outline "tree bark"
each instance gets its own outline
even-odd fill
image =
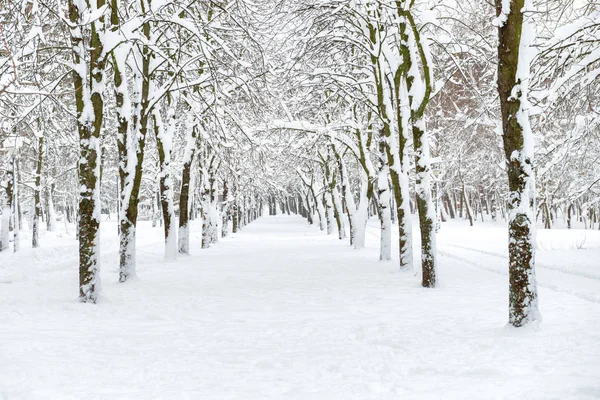
[[[527,55],[521,53],[524,18],[523,11],[526,0],[495,0],[497,14],[499,42],[498,51],[498,87],[503,129],[503,141],[506,160],[509,188],[509,200],[508,204],[509,218],[509,324],[518,327],[539,319],[535,270],[535,252],[533,240],[535,233],[535,186],[533,164],[533,138],[530,130],[528,113],[523,103],[527,101],[526,82],[522,82],[529,76],[529,61]],[[518,64],[528,62],[524,67]],[[525,48],[526,53],[532,51]],[[534,34],[528,31],[526,35]],[[521,76],[524,71],[527,76]]]
[[[41,180],[43,161],[43,157],[44,139],[42,135],[38,139],[38,154],[36,172],[35,186],[34,191],[34,213],[33,217],[32,238],[32,248],[39,248],[39,238],[40,218],[42,213],[41,194]]]
[[[78,223],[79,241],[79,301],[96,303],[99,289],[99,266],[100,238],[99,232],[101,212],[99,179],[100,171],[100,135],[102,127],[104,102],[103,97],[105,62],[102,39],[105,19],[103,15],[90,23],[90,42],[85,44],[83,32],[91,6],[69,0],[70,36],[73,53],[73,62],[75,66],[72,73],[74,87],[80,155],[78,168],[79,176],[79,219]],[[105,5],[105,0],[96,0],[95,8],[100,9]],[[85,54],[89,51],[89,66]]]
[[[464,183],[462,185],[462,198],[465,205],[466,214],[469,220],[470,226],[473,226],[474,224],[473,212],[470,203],[466,189]]]
[[[222,228],[221,237],[227,237],[228,235],[229,208],[228,197],[229,196],[228,189],[228,185],[227,181],[223,181],[223,190],[222,213]]]
[[[167,116],[167,126],[163,128],[159,109],[155,107],[152,114],[159,158],[159,183],[161,203],[164,225],[165,249],[164,256],[165,260],[172,261],[176,258],[176,245],[175,214],[173,196],[172,180],[170,167],[171,159],[171,152],[173,141],[173,135],[175,128],[175,113],[177,106],[177,101],[169,101]]]
[[[197,131],[198,127],[196,124],[191,127],[191,133],[187,138],[186,148],[184,158],[180,191],[179,202],[179,213],[178,252],[182,254],[189,254],[189,242],[190,238],[189,231],[190,209],[190,196],[191,174],[191,169],[194,161],[196,145]]]
[[[139,55],[141,68],[141,72],[137,70],[137,65],[133,70],[134,91],[132,95],[132,103],[133,115],[129,116],[125,112],[129,98],[125,70],[125,61],[113,53],[113,68],[115,87],[115,94],[117,105],[117,145],[119,157],[120,209],[119,222],[120,228],[119,251],[119,281],[124,282],[136,275],[136,233],[140,190],[142,179],[142,167],[144,158],[149,118],[149,94],[152,77],[150,71],[150,64],[153,56],[148,45],[144,44]],[[114,29],[119,25],[119,19],[118,8],[115,0],[112,3],[111,21]],[[150,41],[150,21],[145,21],[142,26],[142,33],[147,41]],[[155,202],[153,196],[151,200],[153,213],[152,227],[156,226]],[[129,120],[131,116],[133,131],[129,134]]]

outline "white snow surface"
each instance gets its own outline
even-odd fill
[[[438,289],[421,289],[419,276],[398,271],[397,260],[378,262],[379,233],[377,218],[368,222],[366,249],[357,250],[296,216],[265,216],[207,249],[200,249],[200,221],[191,221],[190,255],[171,263],[162,263],[162,229],[142,220],[138,229],[138,279],[118,284],[118,239],[115,219],[102,222],[102,292],[97,305],[77,303],[77,241],[59,225],[56,232],[40,232],[41,249],[27,247],[30,231],[23,230],[21,252],[0,252],[0,399],[475,399],[600,399],[600,231],[555,229],[538,231],[537,269],[542,323],[531,328],[508,328],[507,230],[504,224],[481,224],[469,228],[464,220],[444,223],[438,237]]]

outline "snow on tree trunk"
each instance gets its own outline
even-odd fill
[[[223,181],[223,191],[222,214],[222,220],[221,237],[228,237],[229,219],[229,199],[228,186],[227,181]]]
[[[178,252],[184,254],[189,254],[189,242],[190,238],[189,233],[190,202],[191,176],[191,168],[194,160],[198,125],[194,124],[191,128],[188,126],[186,130],[186,146],[183,161],[183,167],[179,203],[179,221],[178,244]]]
[[[176,117],[177,99],[170,98],[167,113],[167,126],[163,127],[159,106],[154,107],[152,114],[159,158],[159,184],[164,225],[165,245],[164,259],[170,261],[176,260],[177,247],[174,204],[171,171],[171,156],[175,130],[176,128]]]
[[[421,236],[422,287],[435,287],[437,279],[436,266],[436,245],[435,228],[436,214],[431,192],[431,168],[429,158],[429,151],[428,138],[425,132],[424,122],[421,120],[413,124],[413,141],[415,149],[416,180],[415,185],[416,199],[418,208]]]
[[[332,234],[334,229],[335,219],[333,209],[333,204],[331,194],[326,189],[323,194],[323,202],[325,206],[326,224],[326,231],[327,235]]]
[[[65,199],[63,197],[63,203],[62,201],[63,209],[64,210],[65,210],[63,218],[64,225],[65,227],[65,231],[66,235],[69,235],[69,229],[68,220],[66,216],[67,212],[67,204]]]
[[[3,207],[2,218],[0,228],[0,251],[8,250],[10,241],[9,236],[10,232],[9,227],[10,223],[11,211],[10,206],[6,205]]]
[[[397,110],[396,116],[399,131],[398,156],[399,161],[398,180],[399,187],[398,194],[396,198],[398,219],[400,270],[413,270],[413,249],[412,222],[410,204],[409,178],[408,173],[410,166],[407,150],[407,146],[409,134],[410,110],[410,104],[405,79],[400,79],[400,82],[395,83],[395,91]]]
[[[51,187],[48,187],[46,191],[47,201],[47,231],[54,232],[56,229],[56,213],[54,205],[53,197],[53,191]]]
[[[541,319],[539,311],[535,270],[535,208],[534,145],[533,134],[530,127],[528,111],[530,106],[528,100],[528,90],[531,58],[533,50],[531,46],[535,32],[529,17],[524,19],[525,12],[533,12],[531,0],[495,0],[497,16],[495,22],[498,27],[499,42],[498,53],[498,87],[502,118],[504,151],[506,159],[509,188],[508,214],[509,236],[509,322],[512,326],[519,327]]]
[[[332,198],[334,206],[334,214],[338,230],[338,237],[341,241],[346,238],[345,220],[344,216],[343,207],[340,194],[336,185],[332,189]]]
[[[34,211],[33,215],[32,238],[32,248],[39,248],[39,240],[40,218],[42,213],[41,192],[41,180],[43,160],[43,145],[44,143],[43,136],[38,136],[38,156],[36,170],[36,175],[34,191]]]
[[[211,244],[217,241],[218,232],[219,216],[217,208],[216,189],[215,185],[216,181],[214,167],[215,156],[213,156],[208,166],[202,165],[202,215],[203,219],[202,232],[202,248],[209,248]],[[238,229],[244,225],[244,221],[246,217],[246,213],[244,211],[242,217],[239,221]]]
[[[124,282],[135,276],[136,229],[139,191],[141,183],[141,162],[143,161],[145,132],[141,133],[140,110],[142,87],[148,88],[149,82],[142,83],[141,74],[134,67],[133,86],[133,93],[136,105],[132,108],[125,71],[131,46],[126,42],[117,46],[112,52],[114,88],[116,104],[117,130],[117,147],[119,158],[118,168],[119,208],[118,222],[119,226],[119,281]],[[111,15],[111,34],[119,34],[120,16],[117,1],[112,0]],[[141,59],[142,70],[148,70],[149,60]],[[139,52],[134,52],[133,57],[141,58]],[[128,123],[131,118],[133,123]]]
[[[234,201],[232,205],[232,233],[237,233],[239,230],[239,218],[238,205],[237,201]]]
[[[491,218],[493,222],[496,222],[497,218],[497,198],[496,193],[493,193],[490,200],[491,216]]]
[[[470,203],[468,195],[466,191],[464,183],[462,183],[462,198],[464,199],[466,214],[469,220],[470,226],[473,226],[473,212]]]
[[[359,204],[359,210],[356,205],[349,181],[348,174],[345,162],[342,156],[336,151],[335,146],[331,146],[337,158],[339,171],[341,180],[341,188],[346,204],[346,209],[350,231],[350,243],[355,249],[364,247],[365,224],[367,219],[363,218],[365,214],[361,214],[361,207],[364,208],[366,201],[366,186],[364,180],[366,180],[364,172],[361,169],[361,174]],[[357,236],[361,235],[362,237],[358,239],[358,248],[357,245]]]
[[[102,8],[105,4],[104,0],[97,0],[95,6],[81,0],[69,0],[70,35],[73,57],[73,80],[75,97],[80,156],[78,168],[79,176],[79,219],[78,223],[79,241],[79,298],[81,302],[96,302],[100,288],[99,271],[100,236],[99,232],[101,212],[99,179],[100,173],[100,134],[102,127],[104,102],[103,98],[104,84],[105,60],[103,52],[104,14],[89,22],[89,14]],[[84,34],[89,36],[89,44],[85,39]]]
[[[19,194],[17,177],[18,175],[18,168],[17,157],[13,155],[13,176],[13,199],[12,204],[13,226],[13,251],[15,252],[19,251],[20,247],[20,236],[21,222],[19,210],[20,203],[19,200]]]
[[[220,216],[218,211],[216,202],[211,202],[209,209],[209,214],[208,237],[211,244],[217,242],[219,237],[218,233],[219,231],[218,229],[220,221]]]
[[[338,237],[341,241],[345,236],[345,228],[343,222],[343,212],[341,200],[337,188],[336,176],[335,169],[333,172],[330,167],[331,161],[331,155],[328,153],[327,158],[321,157],[323,162],[324,176],[325,181],[324,182],[326,189],[326,198],[328,210],[330,212],[329,217],[334,216],[331,225],[332,226],[334,221],[337,228]],[[328,235],[330,232],[328,228]]]
[[[205,249],[210,247],[211,242],[210,237],[210,214],[208,204],[204,201],[202,208],[202,231],[201,244],[201,248]]]
[[[390,190],[388,180],[388,168],[385,161],[380,169],[378,176],[378,194],[377,198],[378,204],[378,213],[380,221],[380,228],[381,232],[380,237],[380,260],[385,260],[383,261],[391,260],[391,232],[392,228],[390,204]]]
[[[369,204],[368,191],[369,183],[367,174],[362,169],[360,173],[359,204],[355,215],[355,224],[354,249],[360,249],[365,247],[366,233],[366,226],[368,218],[368,210]]]
[[[219,232],[218,228],[220,223],[220,217],[217,204],[218,202],[218,192],[216,175],[215,166],[212,167],[209,174],[209,202],[210,200],[208,211],[209,209],[209,229],[208,234],[209,240],[211,244],[217,242],[219,237],[218,232]]]
[[[321,200],[320,202],[320,197],[315,194],[316,192],[312,186],[311,187],[311,191],[313,194],[313,199],[315,204],[315,208],[319,219],[319,229],[322,231],[326,230],[326,229],[327,222],[325,212],[325,208],[322,202]]]
[[[423,118],[425,111],[430,99],[433,80],[431,66],[431,60],[426,40],[421,37],[421,33],[415,22],[411,8],[414,3],[410,3],[407,8],[398,7],[398,15],[404,21],[400,24],[401,50],[404,62],[404,69],[410,112],[410,130],[412,131],[413,145],[415,156],[415,168],[416,176],[415,185],[416,199],[421,237],[421,253],[422,287],[435,287],[437,282],[436,263],[436,244],[435,231],[437,216],[432,197],[432,178],[428,135]]]

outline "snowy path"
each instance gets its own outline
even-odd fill
[[[544,322],[539,329],[513,330],[502,327],[507,319],[507,286],[501,240],[477,241],[483,230],[443,229],[440,235],[440,289],[421,289],[418,277],[396,271],[394,264],[377,262],[377,238],[370,233],[367,249],[358,251],[304,223],[299,217],[263,217],[233,236],[204,251],[192,245],[192,255],[171,263],[162,263],[159,231],[146,227],[140,230],[138,261],[139,280],[124,284],[116,284],[116,239],[112,225],[108,224],[103,236],[103,298],[97,306],[79,304],[74,300],[77,278],[75,244],[70,237],[38,250],[25,249],[20,255],[0,254],[0,399],[124,399],[562,399],[599,399],[600,393],[600,283],[597,270],[589,267],[600,254],[596,236],[588,240],[589,250],[573,268],[551,262],[564,252],[540,252],[540,262],[549,268],[539,268],[541,304]],[[198,244],[198,231],[192,231],[192,242]]]

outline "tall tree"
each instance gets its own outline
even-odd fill
[[[79,220],[78,224],[79,238],[79,298],[81,302],[97,302],[99,286],[100,220],[101,213],[99,177],[100,179],[100,135],[103,121],[104,103],[104,77],[106,61],[103,42],[105,1],[101,0],[69,0],[70,35],[74,68],[72,74],[75,93],[77,124],[79,139],[80,160],[78,165],[79,179]]]
[[[509,324],[518,327],[539,319],[535,265],[535,217],[534,142],[529,120],[528,90],[532,49],[531,45],[535,32],[530,20],[525,14],[532,11],[532,0],[495,0],[499,41],[498,52],[498,88],[502,118],[504,151],[506,159],[509,189],[509,280],[510,284],[509,301]]]

